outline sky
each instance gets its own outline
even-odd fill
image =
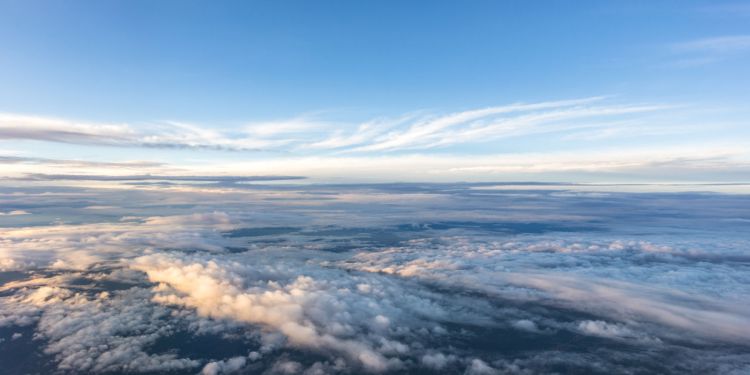
[[[462,2],[226,1],[219,5],[196,1],[5,1],[0,2],[0,174],[20,179],[31,173],[118,175],[293,175],[324,182],[421,181],[709,182],[748,181],[750,155],[747,105],[750,94],[750,7],[746,2],[700,1],[561,2],[482,1]]]

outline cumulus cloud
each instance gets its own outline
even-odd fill
[[[515,328],[525,331],[532,332],[536,333],[540,331],[537,325],[534,321],[527,319],[522,319],[520,320],[514,321],[511,325]]]
[[[441,370],[445,368],[448,364],[457,360],[457,357],[454,355],[446,355],[442,353],[430,353],[422,356],[421,361],[424,365],[430,368],[437,370]]]
[[[498,371],[480,359],[474,359],[470,361],[470,365],[467,369],[465,373],[467,375],[485,375],[498,374]]]
[[[15,321],[4,320],[4,324],[25,325],[36,324],[35,337],[46,341],[44,352],[55,357],[58,368],[65,371],[84,372],[109,372],[113,371],[142,372],[185,370],[198,366],[199,362],[191,359],[180,358],[173,354],[147,354],[145,348],[172,331],[173,327],[167,320],[169,313],[168,309],[149,303],[147,290],[133,289],[115,294],[103,292],[91,296],[62,287],[52,286],[43,286],[32,290],[18,293],[2,300],[5,313],[14,317]]]
[[[327,186],[238,189],[208,188],[198,191],[43,188],[10,191],[4,204],[33,210],[32,218],[67,209],[72,223],[0,228],[0,325],[5,333],[3,347],[33,342],[59,371],[92,373],[173,371],[210,374],[253,372],[321,374],[338,373],[440,371],[444,372],[530,374],[556,371],[625,373],[654,372],[743,373],[750,362],[744,352],[750,313],[743,303],[748,297],[746,220],[720,221],[747,217],[746,196],[706,194],[638,194],[564,191],[577,186],[532,185],[399,184],[395,185]],[[190,346],[206,341],[198,350]]]
[[[399,339],[399,327],[406,321],[415,328],[425,325],[418,322],[420,316],[440,321],[448,318],[445,310],[426,297],[408,293],[378,277],[358,278],[349,276],[343,271],[308,266],[297,261],[288,261],[282,270],[268,264],[260,258],[251,265],[205,258],[155,254],[138,258],[132,267],[146,273],[150,281],[158,284],[154,301],[165,304],[194,308],[202,316],[239,321],[271,328],[283,334],[289,345],[315,351],[331,352],[342,356],[349,362],[370,371],[378,372],[401,366],[400,356],[410,354],[413,349]],[[362,288],[362,281],[367,281],[369,288]]]
[[[391,274],[428,281],[447,286],[467,288],[504,298],[532,301],[590,312],[622,320],[663,325],[680,331],[664,330],[660,334],[673,338],[684,334],[685,330],[699,338],[744,343],[749,333],[745,327],[750,327],[750,311],[739,302],[748,296],[744,286],[746,277],[741,269],[733,269],[731,276],[735,280],[731,285],[721,282],[725,288],[720,296],[713,297],[717,291],[710,279],[718,272],[727,272],[725,265],[703,264],[688,265],[678,260],[684,272],[666,277],[664,271],[674,269],[673,258],[691,254],[669,247],[661,247],[648,243],[602,243],[528,242],[484,243],[462,238],[452,238],[437,246],[432,242],[413,241],[410,246],[393,248],[375,253],[364,252],[345,262],[342,266],[365,271]],[[642,337],[623,326],[585,323],[578,328],[587,333],[599,332],[600,337],[607,332],[613,337],[631,337],[645,343],[659,341]],[[651,258],[654,263],[649,267],[629,268]],[[533,328],[529,322],[515,322],[518,328]]]
[[[47,267],[66,269],[84,269],[101,262],[110,262],[137,256],[143,252],[157,248],[174,248],[197,249],[208,251],[223,251],[222,236],[216,230],[233,228],[231,220],[227,214],[220,212],[213,213],[137,218],[127,218],[118,223],[105,223],[14,228],[3,231],[3,236],[0,240],[0,267],[7,270],[24,268]]]
[[[654,338],[642,333],[636,332],[622,324],[617,324],[609,323],[599,320],[595,321],[589,320],[579,322],[578,328],[581,332],[590,335],[618,339],[628,340],[632,339],[649,343],[658,343],[661,341],[657,338]]]
[[[214,361],[210,362],[204,366],[201,372],[201,375],[210,375],[229,374],[238,371],[244,367],[247,361],[247,357],[234,357],[229,359],[220,361]]]

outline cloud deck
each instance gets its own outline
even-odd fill
[[[55,187],[2,188],[0,211],[25,213],[3,216],[0,255],[0,360],[10,373],[50,372],[75,373],[415,373],[522,374],[562,372],[593,373],[743,373],[749,371],[750,310],[741,302],[750,299],[749,196],[738,194],[593,192],[576,186],[451,184],[313,185],[197,185],[175,180],[174,186],[130,185],[121,188]]]

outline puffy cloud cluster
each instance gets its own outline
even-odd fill
[[[429,336],[433,331],[442,332],[437,322],[450,319],[447,311],[439,303],[441,298],[416,287],[414,291],[376,275],[354,276],[342,270],[328,269],[293,258],[274,259],[272,253],[251,253],[254,257],[244,256],[238,260],[208,259],[203,255],[153,254],[136,259],[133,267],[146,273],[150,281],[156,283],[154,301],[165,304],[194,308],[200,315],[220,319],[228,319],[260,326],[283,334],[289,346],[326,353],[369,371],[383,371],[403,366],[402,359],[422,349],[411,347],[406,339]]]
[[[599,320],[594,321],[590,320],[581,321],[578,326],[579,330],[585,334],[615,339],[630,340],[635,340],[647,343],[657,344],[661,342],[658,338],[654,338],[640,332],[635,332],[623,324],[614,324]]]
[[[45,285],[34,289],[24,288],[13,296],[2,298],[3,316],[0,320],[0,325],[35,325],[34,339],[47,343],[43,352],[55,357],[58,369],[76,372],[142,372],[183,370],[195,368],[201,362],[188,358],[180,358],[173,353],[155,354],[146,353],[146,348],[160,338],[169,335],[174,329],[169,310],[149,302],[150,291],[138,288],[111,294],[107,292],[93,293],[77,292],[69,288]]]
[[[112,192],[69,190],[32,191],[8,197],[4,211],[20,208],[34,212],[25,218],[52,220],[62,208],[76,212],[73,222],[5,227],[0,234],[0,361],[7,348],[35,347],[61,372],[84,373],[130,372],[316,374],[432,372],[479,374],[528,374],[558,372],[631,373],[742,373],[750,370],[750,359],[746,352],[750,312],[743,302],[750,299],[747,237],[735,229],[745,226],[742,196],[690,196],[692,227],[680,227],[685,210],[641,224],[641,220],[687,199],[678,195],[568,194],[557,191],[502,191],[494,186],[482,190],[459,186],[368,186],[355,188],[326,187],[231,190]],[[622,207],[640,210],[638,215],[623,215]],[[662,235],[663,228],[681,228]],[[722,238],[714,234],[726,225]]]
[[[167,216],[156,216],[143,218],[127,217],[118,222],[71,225],[57,225],[4,229],[0,238],[0,270],[20,270],[34,268],[47,268],[83,270],[98,263],[119,261],[136,256],[146,251],[162,248],[197,249],[208,251],[221,251],[225,248],[221,244],[225,241],[217,230],[232,228],[229,216],[221,212],[198,214]]]
[[[237,357],[233,357],[227,360],[217,361],[213,361],[209,363],[204,366],[201,372],[202,375],[213,375],[226,374],[238,371],[244,367],[247,361],[246,357],[239,356]]]
[[[665,337],[715,340],[746,344],[750,335],[750,310],[743,302],[750,298],[748,265],[744,262],[721,261],[697,262],[693,259],[710,259],[714,257],[699,252],[645,242],[625,241],[576,241],[525,239],[505,242],[495,241],[484,242],[466,238],[445,238],[438,242],[432,239],[411,241],[408,246],[396,247],[377,252],[363,252],[341,263],[341,267],[417,279],[445,287],[475,290],[492,296],[578,310],[654,330]],[[579,328],[583,333],[611,337],[630,338],[645,342],[655,342],[659,340],[633,332],[623,325],[608,325],[603,322],[582,322]],[[517,322],[516,327],[534,331],[531,323]],[[656,329],[653,325],[672,329]]]

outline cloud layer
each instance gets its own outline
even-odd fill
[[[750,298],[748,274],[747,196],[700,193],[631,193],[577,190],[577,186],[534,185],[396,184],[392,185],[231,186],[161,187],[114,189],[36,187],[3,192],[2,212],[24,209],[29,215],[6,216],[0,245],[0,361],[6,361],[16,349],[11,374],[44,371],[107,373],[334,373],[412,373],[525,374],[557,372],[626,373],[742,373],[750,368],[746,352],[750,312],[742,302]]]
[[[327,150],[351,152],[374,152],[429,149],[455,144],[483,142],[501,138],[543,133],[555,133],[573,130],[599,129],[609,127],[605,121],[625,116],[665,110],[670,107],[660,105],[620,104],[605,103],[603,97],[498,106],[445,114],[408,114],[392,119],[375,119],[356,124],[330,126],[319,120],[301,118],[283,122],[254,123],[238,129],[221,131],[213,128],[170,121],[148,124],[103,124],[8,113],[0,114],[0,139],[15,140],[30,140],[77,144],[129,147],[192,148],[256,151],[285,151],[308,152]]]

